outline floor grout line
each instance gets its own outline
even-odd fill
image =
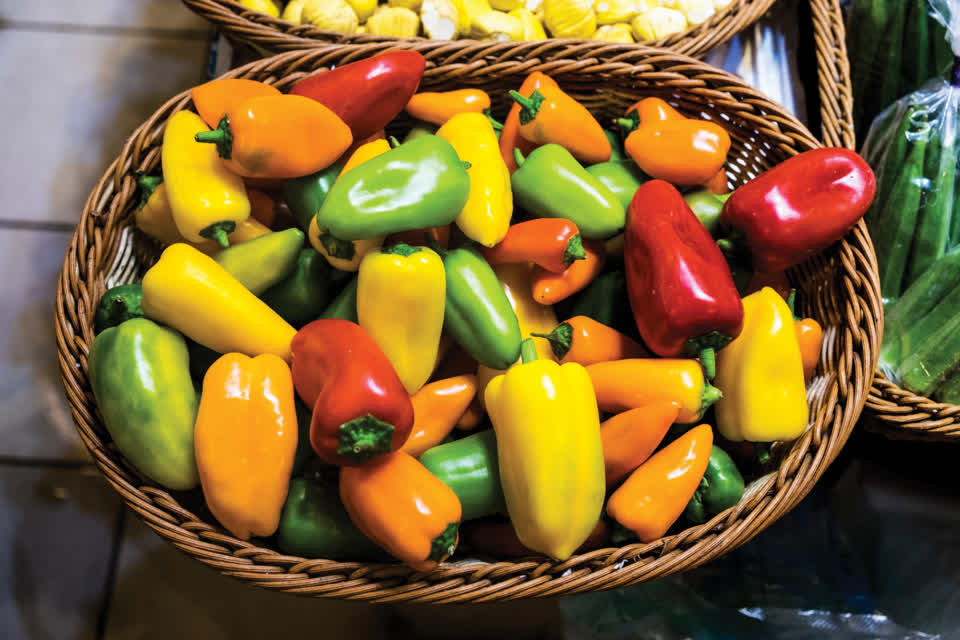
[[[99,640],[104,640],[107,630],[112,598],[116,582],[119,560],[126,520],[126,507],[122,505],[114,525],[113,542],[108,560],[106,579],[104,589],[103,603],[98,614],[95,636]]]
[[[50,221],[38,221],[11,219],[0,219],[0,230],[8,229],[13,230],[40,231],[72,232],[76,229],[77,223]]]
[[[0,30],[12,30],[38,32],[98,35],[129,36],[134,36],[188,40],[209,39],[213,33],[212,29],[198,29],[180,28],[174,29],[154,27],[141,27],[110,25],[88,25],[68,23],[37,21],[8,20],[0,17]]]

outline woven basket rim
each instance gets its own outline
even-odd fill
[[[159,138],[159,124],[190,101],[186,91],[170,99],[132,135],[91,194],[66,254],[57,289],[56,326],[60,368],[73,417],[97,467],[133,510],[156,532],[186,553],[221,572],[262,587],[308,595],[376,601],[458,602],[499,600],[560,595],[628,585],[698,566],[748,541],[801,500],[840,451],[849,436],[866,399],[867,383],[876,364],[879,320],[879,287],[870,239],[861,221],[834,250],[845,288],[842,328],[832,339],[844,341],[844,349],[830,365],[830,391],[823,394],[815,425],[790,446],[778,470],[756,480],[741,503],[708,522],[649,543],[595,550],[556,564],[539,558],[481,563],[462,561],[444,564],[430,574],[417,574],[402,566],[291,557],[236,539],[182,507],[169,492],[141,483],[115,449],[105,443],[85,377],[85,361],[89,342],[91,309],[96,302],[96,253],[103,250],[102,229],[109,231],[134,198],[133,170],[156,162],[158,149],[154,147],[136,160],[141,146],[148,147]],[[673,78],[687,90],[719,95],[745,111],[763,108],[770,116],[755,120],[780,133],[784,152],[792,142],[804,147],[820,146],[796,119],[731,75],[670,51],[642,48],[649,61],[672,69],[656,72],[657,78]],[[233,70],[226,76],[240,76],[256,70],[261,78],[274,77],[288,66],[301,71],[333,59],[344,60],[374,54],[384,45],[353,47],[341,45],[279,55]],[[629,77],[644,70],[622,62],[596,62],[593,69],[576,60],[543,62],[562,77],[564,72]],[[528,73],[529,64],[512,63],[518,73]],[[114,256],[104,256],[100,262],[106,266]],[[706,89],[707,81],[723,89]]]
[[[915,394],[901,387],[889,379],[878,369],[875,374],[865,407],[872,419],[867,425],[868,429],[890,438],[942,442],[960,442],[960,405],[939,402],[928,397]]]
[[[236,0],[182,0],[186,6],[209,21],[230,38],[257,46],[269,52],[283,51],[314,46],[319,42],[347,44],[364,44],[376,42],[438,42],[466,50],[489,43],[469,39],[445,41],[420,38],[403,39],[365,34],[344,34],[308,25],[298,25],[245,7]],[[732,0],[729,5],[716,12],[704,22],[657,40],[637,44],[668,49],[691,56],[697,56],[725,42],[754,23],[767,12],[776,0]],[[530,41],[526,44],[548,45],[553,50],[575,48],[587,55],[594,55],[593,49],[608,49],[612,44],[586,39],[550,39],[543,41]],[[612,45],[621,48],[628,48],[635,45]]]

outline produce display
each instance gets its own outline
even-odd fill
[[[806,388],[818,365],[822,332],[815,320],[794,318],[794,301],[784,272],[840,239],[874,199],[874,174],[856,154],[842,148],[803,152],[728,193],[724,171],[731,139],[716,123],[684,117],[660,98],[643,98],[614,122],[603,123],[546,75],[532,73],[512,95],[515,104],[501,125],[481,91],[417,93],[425,62],[417,53],[391,52],[302,79],[287,94],[251,81],[216,80],[192,90],[193,108],[170,116],[162,142],[162,176],[140,176],[143,196],[133,222],[164,249],[139,283],[110,288],[99,301],[88,369],[103,422],[121,452],[148,480],[173,491],[199,490],[220,526],[237,538],[271,538],[283,554],[355,560],[396,558],[417,570],[429,570],[458,551],[500,557],[541,554],[561,562],[581,550],[633,540],[650,542],[687,523],[705,523],[740,501],[746,480],[759,475],[768,443],[797,439],[808,427]],[[410,125],[403,110],[427,119]]]
[[[543,40],[548,37],[590,39],[622,43],[640,42],[660,39],[702,23],[731,4],[732,0],[391,0],[381,3],[376,0],[238,0],[244,6],[297,24],[312,25],[321,29],[351,34],[369,34],[404,38],[423,37],[434,39],[469,39],[503,41]]]

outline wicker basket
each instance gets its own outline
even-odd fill
[[[841,242],[792,271],[801,311],[818,319],[825,328],[823,352],[816,379],[808,388],[812,420],[808,432],[791,444],[774,447],[775,467],[752,482],[740,503],[703,525],[691,527],[652,543],[600,549],[557,563],[538,557],[516,561],[454,560],[425,575],[400,565],[298,558],[279,554],[264,541],[241,541],[221,530],[193,494],[172,494],[147,483],[114,448],[100,421],[87,376],[87,353],[93,337],[92,317],[95,304],[107,286],[137,278],[157,255],[139,243],[131,230],[136,171],[157,169],[164,122],[172,113],[190,106],[188,92],[172,98],[135,131],[89,197],[66,255],[57,290],[56,327],[61,372],[74,419],[97,466],[133,510],[153,529],[187,554],[224,573],[262,587],[307,595],[375,601],[464,602],[551,596],[613,588],[649,580],[700,565],[748,541],[789,510],[806,495],[845,443],[860,413],[875,365],[880,329],[879,289],[872,247],[862,222]],[[499,96],[534,70],[547,71],[594,112],[610,119],[642,95],[659,95],[683,110],[719,121],[730,132],[733,143],[728,168],[731,183],[740,184],[775,163],[820,144],[792,116],[731,75],[672,52],[639,47],[635,62],[562,60],[492,65],[464,76],[459,65],[429,65],[422,84],[426,89],[480,86]],[[316,69],[379,53],[397,43],[375,43],[361,46],[320,46],[255,62],[226,75],[267,81],[282,89]],[[507,104],[498,100],[493,110],[502,114]],[[419,49],[420,42],[399,45]]]
[[[267,53],[275,53],[329,43],[348,44],[363,44],[379,42],[400,42],[398,38],[361,34],[347,34],[324,30],[308,25],[298,25],[245,7],[235,0],[182,0],[186,6],[212,23],[230,39],[252,45]],[[683,31],[643,45],[667,48],[688,55],[697,56],[726,41],[755,22],[768,10],[775,0],[733,0],[727,7],[711,16],[707,21]],[[592,40],[550,39],[541,41],[496,43],[482,42],[469,40],[441,41],[448,52],[456,51],[470,61],[480,54],[488,54],[501,60],[533,57],[571,59],[586,55],[614,56],[626,51],[636,45],[616,45]],[[425,42],[421,37],[405,42]]]

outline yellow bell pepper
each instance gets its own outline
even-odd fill
[[[308,238],[311,245],[334,267],[342,271],[357,271],[363,258],[371,251],[382,245],[384,237],[380,236],[350,242],[332,238],[322,229],[318,226],[314,217],[311,221],[308,231]],[[343,166],[337,180],[357,166],[390,150],[389,142],[385,140],[376,140],[359,146]],[[352,243],[352,251],[347,245]]]
[[[561,561],[567,559],[585,541],[600,517],[605,491],[605,476],[598,410],[590,379],[584,367],[575,363],[564,364],[538,359],[532,338],[521,344],[522,362],[491,381],[486,391],[486,404],[496,435],[501,482],[509,515],[519,539],[527,547]]]
[[[547,29],[554,38],[588,38],[596,31],[597,23],[592,0],[544,0],[543,4],[544,12],[544,19]]]
[[[458,30],[460,35],[466,37],[471,35],[473,30],[473,25],[479,18],[492,10],[488,0],[454,0],[457,6],[458,12]]]
[[[724,437],[732,441],[767,442],[796,439],[806,430],[809,416],[801,355],[792,314],[784,299],[770,286],[743,298],[744,314],[743,328],[739,336],[716,354],[717,373],[714,383],[725,395],[716,405],[717,428]]]
[[[274,0],[239,0],[239,3],[253,10],[268,14],[273,17],[280,17],[280,10]]]
[[[376,10],[366,23],[368,33],[378,35],[402,38],[412,38],[417,36],[419,31],[419,15],[412,10],[404,7],[384,6]]]
[[[228,170],[221,161],[214,145],[196,142],[195,135],[210,129],[196,113],[180,110],[167,121],[162,144],[161,159],[167,195],[174,220],[179,231],[189,242],[200,242],[207,238],[215,239],[222,247],[228,246],[228,234],[234,230],[238,223],[248,218],[251,209],[242,179]]]
[[[523,26],[523,40],[542,40],[546,39],[546,34],[543,26],[539,18],[532,12],[525,8],[518,8],[509,12],[508,15],[518,19]]]
[[[444,315],[446,288],[445,272],[441,258],[430,249],[400,243],[371,252],[363,259],[358,273],[357,294],[357,308],[358,324],[368,332],[390,361],[409,394],[414,394],[424,385],[432,373],[438,354]]]
[[[597,25],[607,25],[630,22],[639,12],[638,5],[635,0],[595,0],[594,7],[596,14]]]
[[[151,319],[174,328],[200,344],[220,353],[238,352],[253,356],[269,353],[290,361],[290,344],[296,331],[269,307],[250,292],[213,259],[188,245],[179,243],[166,248],[157,263],[147,271],[142,280],[143,297],[142,306],[145,315]]]
[[[350,5],[344,0],[306,0],[301,10],[301,24],[311,24],[321,29],[347,33],[352,33],[357,29],[359,22],[356,14]]]
[[[359,22],[364,23],[375,11],[378,5],[377,0],[347,0],[348,3],[353,10]]]
[[[520,20],[501,11],[491,10],[474,18],[471,25],[471,37],[482,40],[503,41],[518,41],[523,38],[524,28]]]
[[[498,138],[488,118],[483,113],[458,113],[437,131],[436,135],[448,141],[457,153],[461,160],[469,163],[470,189],[468,200],[456,220],[457,225],[467,237],[487,247],[493,247],[504,238],[510,225],[513,209],[513,200],[509,171],[500,152]]]
[[[630,24],[617,23],[619,24],[612,24],[599,27],[592,37],[592,39],[610,42],[630,44],[635,42],[632,34],[632,30]],[[620,247],[622,254],[622,243]],[[622,234],[618,238],[622,239]],[[615,253],[610,255],[616,255]]]
[[[523,0],[490,0],[491,7],[496,10],[504,12],[510,12],[523,6]]]
[[[271,353],[252,358],[241,354],[231,353],[220,358],[206,371],[194,434],[196,459],[205,499],[212,513],[225,528],[238,538],[246,540],[253,536],[270,536],[276,531],[286,496],[298,440],[298,429],[291,372],[286,363]]]
[[[289,0],[283,10],[281,17],[283,19],[294,23],[295,24],[301,24],[303,8],[306,3],[306,0]]]

